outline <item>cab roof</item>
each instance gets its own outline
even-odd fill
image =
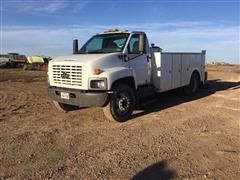
[[[111,29],[109,29],[105,31],[102,33],[97,33],[100,34],[104,34],[119,33],[123,33],[136,34],[134,33],[141,34],[145,34],[145,32],[139,31],[130,31],[126,30],[120,31],[119,29],[113,28]]]

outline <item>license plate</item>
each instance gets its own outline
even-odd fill
[[[65,92],[61,92],[61,98],[64,99],[69,99],[69,93]]]

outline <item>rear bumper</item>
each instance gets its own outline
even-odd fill
[[[50,86],[48,88],[48,92],[51,98],[56,101],[61,103],[78,106],[79,107],[100,107],[104,106],[108,103],[109,95],[107,92],[95,92],[97,91],[92,92],[90,91],[86,92],[79,90],[63,88],[56,87]],[[61,92],[65,92],[69,93],[69,99],[62,99],[61,96]]]

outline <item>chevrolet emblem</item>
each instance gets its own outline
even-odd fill
[[[67,72],[63,72],[61,75],[61,78],[65,79],[69,79],[70,77],[70,76]]]

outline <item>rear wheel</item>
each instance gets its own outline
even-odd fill
[[[113,88],[114,93],[110,99],[109,104],[103,108],[103,111],[106,117],[110,120],[121,122],[123,122],[131,118],[132,113],[135,107],[135,96],[134,92],[132,88],[125,84],[120,84]]]
[[[63,112],[66,112],[81,109],[77,106],[71,105],[60,103],[56,101],[53,101],[54,104],[57,109]]]
[[[184,86],[184,91],[186,95],[191,96],[195,95],[198,90],[200,84],[200,80],[198,74],[195,72],[194,72],[191,77],[190,84],[185,87]]]

